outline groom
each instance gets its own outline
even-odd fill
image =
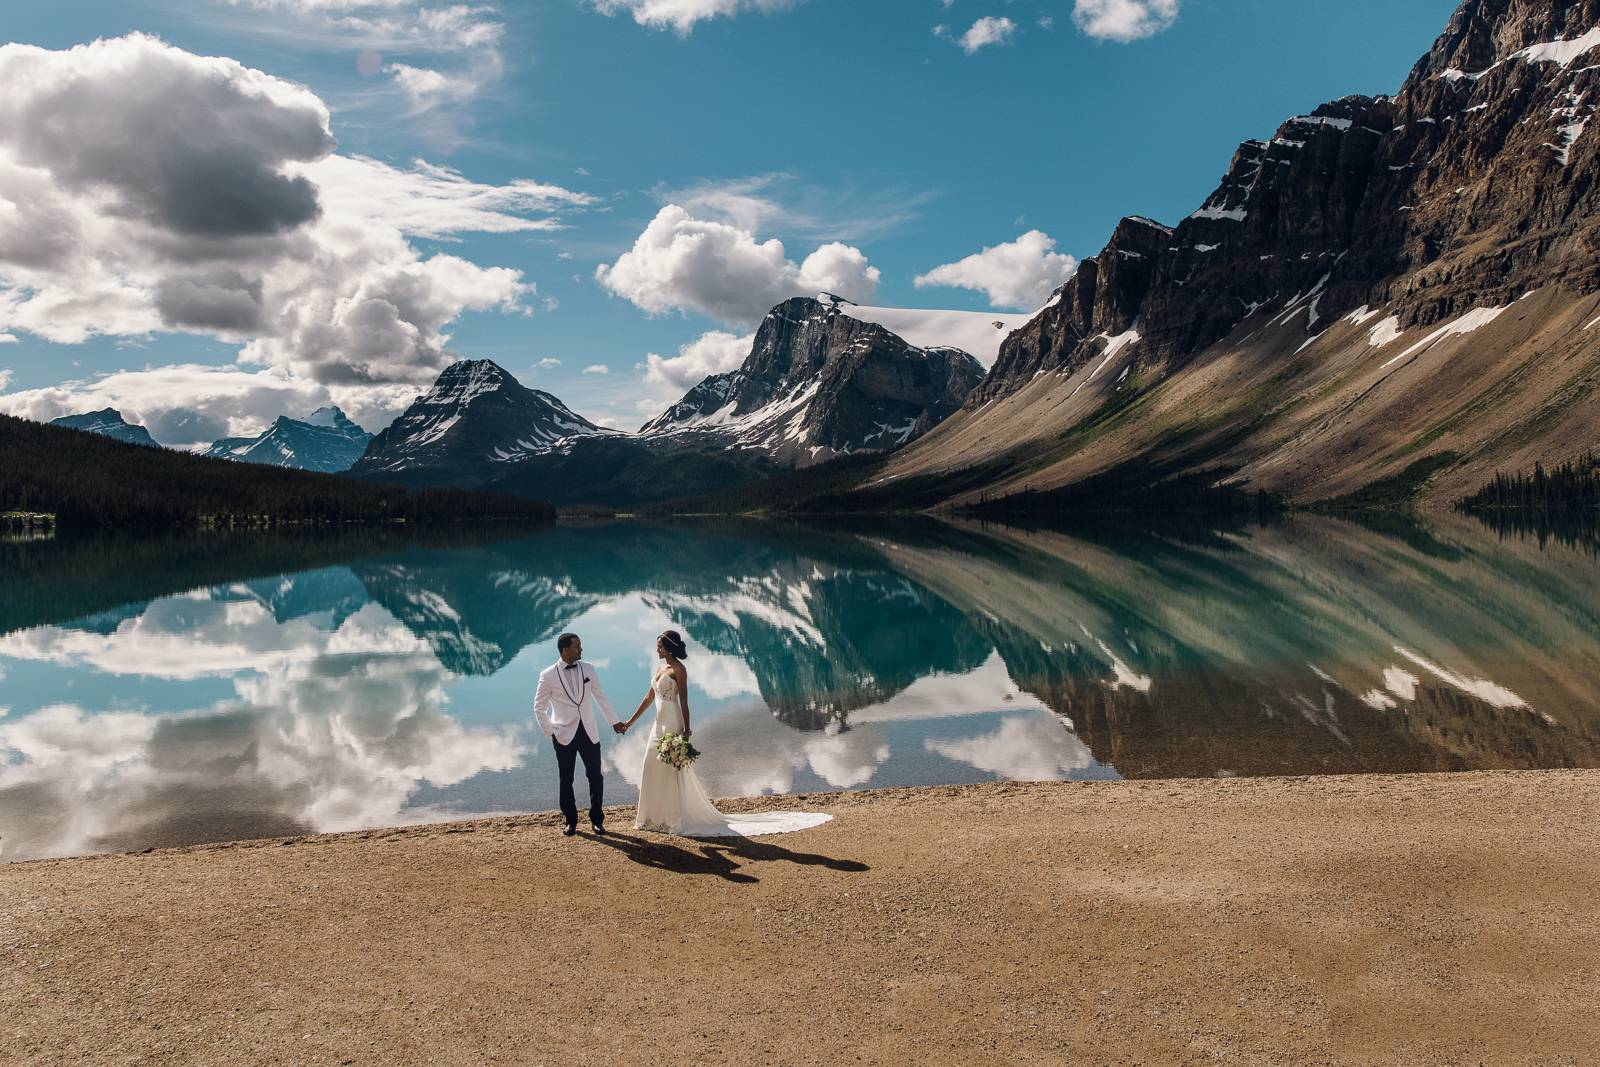
[[[575,633],[562,633],[556,641],[560,659],[540,673],[533,709],[543,735],[552,740],[557,757],[560,781],[559,797],[565,836],[575,835],[578,816],[574,788],[575,759],[582,756],[588,781],[590,798],[589,817],[595,833],[603,835],[603,780],[598,728],[589,705],[591,696],[617,734],[627,729],[618,719],[599,682],[594,666],[582,660],[582,642]]]

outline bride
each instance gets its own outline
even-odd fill
[[[831,814],[794,812],[724,815],[711,803],[691,765],[680,770],[660,760],[655,747],[666,732],[690,736],[689,708],[687,704],[688,676],[683,661],[687,656],[687,647],[678,632],[670,629],[659,636],[655,651],[661,662],[651,679],[651,687],[625,726],[630,727],[654,702],[658,709],[644,757],[635,828],[693,837],[755,836],[791,832],[810,828],[831,820]]]

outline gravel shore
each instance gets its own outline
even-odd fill
[[[966,1063],[1582,1063],[1600,1050],[1600,771],[1542,771],[1413,776],[985,785],[732,802],[727,807],[831,810],[834,822],[800,834],[738,842],[698,842],[633,832],[628,808],[611,811],[612,836],[563,838],[554,814],[0,866],[0,1060],[10,1063]]]

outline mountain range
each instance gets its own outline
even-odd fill
[[[716,494],[766,478],[823,466],[814,479],[781,483],[786,502],[803,507],[808,493],[842,509],[973,507],[1060,510],[1128,496],[1158,508],[1224,487],[1268,493],[1293,504],[1347,500],[1441,503],[1464,497],[1496,476],[1580,457],[1600,440],[1600,143],[1588,132],[1600,92],[1600,0],[1465,0],[1395,95],[1347,96],[1285,121],[1269,138],[1241,143],[1212,195],[1174,225],[1131,214],[1035,315],[867,309],[830,295],[785,300],[766,315],[740,368],[708,377],[633,434],[602,428],[486,359],[454,363],[395,422],[371,440],[334,408],[301,422],[282,417],[260,438],[219,440],[209,453],[417,486],[476,487],[563,503],[624,505]],[[109,410],[57,421],[152,445],[148,435]]]
[[[102,410],[52,419],[50,424],[97,434],[131,444],[155,448],[160,446],[142,425],[128,423],[117,409],[108,407]]]
[[[359,460],[374,436],[349,419],[336,405],[318,409],[305,420],[296,420],[282,415],[263,433],[254,437],[226,438],[217,441],[200,454],[210,457],[329,473],[346,472]]]
[[[410,485],[446,484],[473,487],[565,503],[628,504],[703,493],[857,452],[889,451],[920,435],[957,410],[985,373],[977,358],[956,348],[915,346],[881,325],[849,314],[855,307],[837,299],[794,298],[775,306],[756,330],[751,350],[738,370],[708,377],[662,414],[631,435],[604,429],[576,415],[550,394],[527,389],[492,361],[466,361],[447,368],[432,388],[375,439],[351,474]]]
[[[634,435],[576,435],[518,457],[481,485],[566,502],[625,503],[704,493],[841,456],[882,449],[886,458],[829,487],[830,502],[857,508],[974,506],[1059,509],[1129,491],[1160,507],[1178,487],[1236,486],[1298,503],[1362,498],[1439,503],[1465,496],[1500,472],[1570,460],[1600,441],[1600,222],[1600,151],[1588,128],[1600,91],[1600,0],[1466,0],[1395,95],[1345,97],[1285,121],[1269,138],[1241,144],[1213,194],[1175,225],[1130,215],[1037,314],[1007,332],[991,369],[920,334],[918,348],[837,298],[786,301],[765,318],[743,367],[704,381]]]
[[[1600,440],[1600,294],[1600,142],[1588,129],[1600,92],[1600,0],[1466,0],[1396,95],[1346,97],[1284,122],[1269,139],[1242,143],[1217,189],[1174,227],[1138,216],[1127,218],[1040,314],[1007,338],[992,369],[957,414],[869,475],[879,501],[909,495],[921,506],[1009,499],[1044,506],[1088,485],[1229,481],[1303,503],[1375,491],[1441,502],[1465,495],[1501,471],[1570,459]]]

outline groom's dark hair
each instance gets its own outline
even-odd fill
[[[557,640],[558,652],[566,650],[574,641],[578,640],[578,635],[571,632],[567,632],[560,634]]]

